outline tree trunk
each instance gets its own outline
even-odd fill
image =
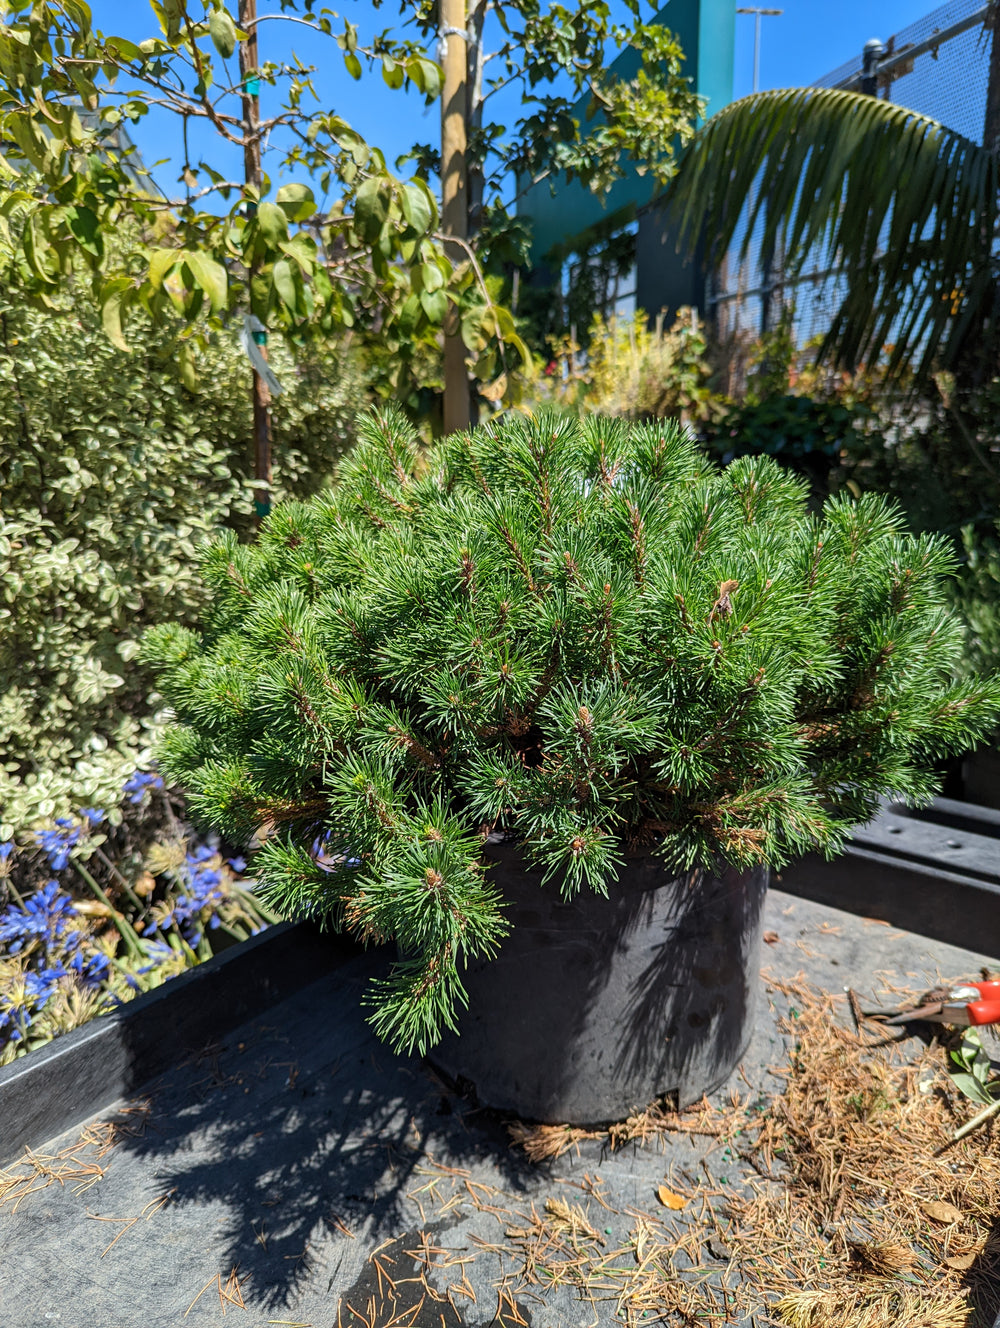
[[[465,0],[440,0],[441,33],[445,44],[441,150],[442,200],[442,230],[445,236],[465,241],[467,237],[469,204],[466,155],[467,69]],[[444,339],[444,430],[446,434],[470,427],[470,402],[465,348],[460,335],[457,311],[451,308],[446,321]],[[446,245],[452,261],[460,261],[465,255],[464,246]]]
[[[255,215],[262,183],[261,144],[258,131],[259,119],[259,105],[258,54],[256,0],[239,0],[239,27],[249,33],[247,40],[239,43],[239,64],[242,81],[242,98],[244,170],[246,184],[255,190],[255,198],[247,201],[247,217]],[[272,442],[269,389],[263,379],[254,370],[252,392],[254,451],[254,478],[262,484],[254,493],[257,521],[263,519],[270,511],[271,456]],[[254,288],[260,264],[254,259],[249,270],[250,312],[260,316],[254,306]],[[254,332],[254,340],[259,344],[262,355],[267,358],[267,332]]]
[[[467,110],[466,115],[467,131],[470,139],[477,137],[482,127],[483,103],[482,83],[484,62],[483,31],[489,0],[475,0],[468,17],[467,66]],[[478,151],[468,157],[467,166],[468,190],[468,235],[475,235],[481,227],[485,177],[483,161]]]

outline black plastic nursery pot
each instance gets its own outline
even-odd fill
[[[566,903],[551,886],[542,887],[542,872],[529,870],[516,843],[490,841],[486,846],[491,881],[504,895],[511,929],[494,960],[471,963],[463,978],[470,1004],[458,1019],[459,1035],[448,1034],[428,1058],[451,1079],[471,1085],[480,1103],[535,1121],[589,1125],[618,1120],[671,1092],[684,1107],[720,1085],[733,1073],[751,1037],[757,1004],[763,905],[769,878],[767,868],[717,875],[701,870],[673,877],[656,857],[630,857],[607,897],[585,890]]]

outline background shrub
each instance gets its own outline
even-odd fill
[[[15,304],[0,290],[0,802],[0,840],[87,803],[117,804],[125,778],[146,760],[154,721],[149,675],[135,660],[137,637],[150,622],[191,621],[203,600],[193,554],[201,542],[224,526],[249,534],[252,514],[250,376],[234,330],[200,338],[200,346],[183,351],[174,337],[135,318],[128,330],[134,353],[118,352],[105,337],[87,290],[68,291],[61,311],[40,311]],[[286,391],[274,402],[276,496],[302,497],[321,487],[351,436],[351,422],[365,389],[359,370],[343,347],[335,345],[296,358],[277,340],[271,356]],[[196,371],[195,390],[182,382],[183,362]]]

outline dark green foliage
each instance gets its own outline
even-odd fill
[[[859,403],[849,407],[835,400],[829,401],[815,397],[782,392],[757,401],[749,401],[733,406],[712,429],[714,447],[726,462],[733,457],[762,453],[772,456],[818,483],[823,483],[830,469],[837,464],[843,451],[853,455],[862,450],[865,440],[855,427],[856,423],[872,418],[872,411]]]
[[[986,350],[995,358],[996,306],[993,242],[998,216],[998,164],[995,152],[904,106],[856,92],[808,87],[762,92],[729,104],[709,120],[685,155],[670,192],[667,210],[688,249],[703,244],[708,265],[722,262],[745,220],[739,258],[745,259],[752,239],[762,252],[781,253],[785,279],[801,272],[808,258],[838,273],[831,285],[838,306],[819,352],[842,368],[875,367],[886,357],[888,374],[899,381],[912,373],[926,383],[943,367],[955,368]]]
[[[881,794],[926,800],[936,787],[926,764],[990,728],[1000,707],[1000,681],[952,683],[964,640],[940,584],[953,565],[944,541],[906,536],[898,513],[878,497],[828,503],[821,518],[808,514],[804,483],[765,457],[741,458],[719,472],[671,421],[636,426],[605,418],[507,417],[421,452],[401,416],[390,411],[370,416],[332,491],[309,503],[276,509],[254,548],[221,539],[204,564],[214,603],[201,638],[175,628],[155,629],[145,640],[177,719],[161,754],[166,772],[188,790],[195,812],[225,831],[264,839],[256,861],[266,902],[284,912],[325,917],[365,938],[394,939],[405,956],[392,982],[373,996],[375,1026],[397,1046],[424,1048],[451,1022],[465,956],[492,952],[503,933],[502,912],[481,867],[482,840],[494,830],[517,836],[557,890],[608,889],[625,854],[656,850],[671,866],[781,864],[811,847],[834,853],[850,825],[871,815]]]

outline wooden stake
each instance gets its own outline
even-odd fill
[[[258,198],[262,185],[261,147],[259,133],[259,77],[256,0],[239,0],[239,27],[248,33],[247,40],[239,42],[239,65],[242,81],[243,148],[245,181],[256,190]],[[271,467],[272,435],[270,409],[270,393],[264,380],[254,371],[252,388],[254,455],[254,478],[265,486],[270,486],[272,471]],[[254,492],[257,521],[263,519],[270,512],[270,487],[261,487]],[[260,266],[255,259],[249,270],[250,307],[253,313],[253,287]],[[266,332],[253,334],[263,356],[267,358]],[[257,205],[255,201],[247,204],[248,217],[256,213]]]
[[[440,0],[439,7],[442,39],[444,43],[441,143],[442,181],[442,232],[464,241],[468,234],[468,198],[466,122],[467,102],[466,0]],[[468,376],[465,363],[466,351],[459,332],[457,314],[451,309],[446,322],[444,341],[444,430],[445,434],[470,427],[470,400]],[[450,258],[458,262],[463,255],[457,252],[459,246],[451,246]]]

